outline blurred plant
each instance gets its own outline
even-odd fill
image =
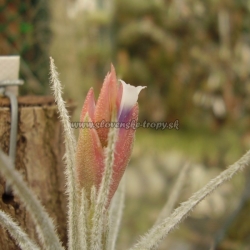
[[[0,6],[0,55],[21,55],[21,66],[20,71],[21,77],[25,80],[27,84],[23,85],[21,89],[21,93],[46,93],[48,84],[47,83],[47,76],[49,72],[48,61],[48,51],[51,38],[50,23],[50,13],[49,8],[50,6],[49,1],[45,0],[41,1],[37,0],[19,1],[21,0],[13,0],[9,1],[1,1]]]
[[[248,57],[246,53],[249,49],[249,42],[248,27],[244,24],[249,19],[249,15],[241,15],[241,19],[238,18],[241,13],[249,13],[249,8],[247,2],[237,1],[214,1],[207,3],[195,0],[183,1],[161,1],[151,0],[146,3],[130,1],[125,2],[117,0],[117,28],[119,64],[123,66],[123,77],[128,81],[147,84],[152,91],[156,91],[160,103],[165,106],[165,114],[163,111],[160,120],[181,117],[184,124],[188,120],[196,118],[202,115],[206,117],[205,122],[215,119],[227,119],[235,121],[245,113],[248,109],[245,96],[249,80],[249,70],[245,61]],[[195,105],[203,102],[203,95],[213,103],[209,106],[208,112],[197,112]],[[191,102],[196,91],[202,92],[202,96],[196,96],[196,103]],[[246,51],[243,59],[242,50]],[[215,94],[216,101],[212,102]]]
[[[124,189],[123,184],[118,190],[114,198],[112,199],[130,156],[135,131],[115,128],[104,128],[99,131],[89,128],[81,130],[77,146],[74,138],[65,104],[61,95],[62,91],[61,86],[53,60],[51,58],[51,83],[64,131],[66,152],[65,157],[66,168],[65,173],[67,181],[66,185],[68,197],[68,249],[84,249],[103,249],[110,250],[114,249],[119,226],[121,219],[124,196]],[[223,183],[231,178],[235,174],[250,164],[250,150],[244,156],[194,194],[187,201],[183,203],[169,215],[180,192],[188,165],[184,167],[179,176],[173,192],[155,225],[133,246],[130,250],[155,249],[166,236],[204,199]],[[136,103],[141,87],[133,87],[123,82],[117,86],[115,72],[113,67],[105,79],[103,87],[96,106],[94,105],[93,91],[90,90],[84,104],[81,116],[81,121],[86,122],[105,120],[115,122],[125,122],[133,119],[137,120],[138,108]],[[5,154],[0,151],[0,172],[11,184],[16,195],[21,198],[35,222],[37,231],[42,248],[49,249],[64,249],[61,244],[52,221],[36,197],[28,187],[20,175],[12,166],[12,162]],[[22,249],[40,249],[8,215],[0,211],[1,223],[10,233]]]
[[[79,47],[77,56],[79,59],[83,75],[86,70],[93,82],[100,82],[107,68],[107,61],[111,62],[111,58],[113,57],[112,53],[114,53],[114,41],[115,37],[112,32],[113,21],[114,11],[114,0],[74,0],[72,1],[67,1],[67,13],[70,19],[75,19],[80,18],[80,30],[77,32],[76,37],[78,41],[81,40],[81,46]]]
[[[68,12],[72,8],[76,10],[74,17],[76,21],[73,26],[79,26],[76,39],[82,43],[77,50],[79,61],[84,75],[85,71],[93,73],[91,80],[92,85],[98,83],[103,76],[108,66],[107,61],[111,58],[119,64],[118,72],[125,81],[148,86],[150,93],[142,97],[150,101],[142,105],[140,114],[146,119],[156,121],[182,119],[182,125],[205,126],[215,124],[217,129],[226,124],[234,124],[239,118],[243,120],[242,126],[246,131],[249,121],[245,114],[249,113],[250,107],[249,99],[250,91],[249,85],[250,81],[249,61],[250,56],[249,15],[249,1],[217,1],[203,2],[199,0],[173,1],[162,0],[134,1],[111,0],[101,1],[75,0],[68,3]],[[150,112],[153,108],[157,112]]]

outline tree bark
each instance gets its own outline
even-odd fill
[[[18,111],[18,129],[16,158],[15,167],[23,176],[28,185],[35,193],[54,221],[56,225],[58,233],[65,246],[67,241],[66,230],[66,211],[67,205],[65,191],[64,166],[62,159],[64,152],[64,146],[62,134],[62,128],[58,117],[57,108],[52,97],[18,97],[19,110]],[[27,233],[31,238],[38,242],[34,224],[25,207],[16,196],[11,197],[4,195],[5,181],[0,175],[0,208],[11,216]],[[0,97],[0,148],[8,155],[10,134],[10,104],[7,98]],[[0,226],[0,243],[1,249],[10,250],[19,249],[7,231]]]

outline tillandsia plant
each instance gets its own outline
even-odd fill
[[[77,190],[83,197],[85,204],[83,214],[85,213],[85,222],[91,233],[86,239],[86,247],[90,246],[90,249],[100,249],[104,246],[105,249],[110,249],[108,240],[109,230],[105,224],[109,227],[108,209],[111,200],[118,186],[131,155],[135,132],[135,127],[127,126],[133,122],[137,123],[138,115],[138,108],[137,101],[139,93],[145,87],[134,87],[122,81],[118,84],[114,67],[111,65],[111,72],[106,76],[96,105],[95,105],[93,89],[91,88],[88,93],[81,114],[80,121],[83,128],[80,129],[76,152],[76,170],[75,168]]]
[[[67,110],[61,95],[61,86],[53,60],[51,57],[51,82],[60,117],[64,128],[65,144],[65,164],[66,186],[68,198],[68,250],[114,250],[121,218],[124,198],[124,179],[119,184],[130,157],[135,134],[134,128],[125,126],[122,124],[130,124],[138,119],[138,108],[137,101],[139,93],[144,87],[134,87],[122,81],[117,82],[115,71],[113,67],[106,77],[96,105],[94,99],[93,88],[88,93],[81,114],[81,127],[78,142],[74,138]],[[34,242],[10,216],[0,210],[0,221],[2,226],[8,230],[21,249],[29,250],[40,249],[56,250],[64,249],[58,236],[53,222],[36,197],[23,180],[19,172],[14,169],[10,158],[0,151],[0,172],[11,185],[15,194],[19,196],[34,220],[39,242]],[[168,201],[164,207],[153,227],[130,249],[139,250],[156,249],[160,243],[193,209],[201,201],[224,182],[228,180],[235,174],[250,164],[250,150],[244,156],[198,191],[189,199],[172,212],[182,186],[190,164],[185,164],[179,176]]]

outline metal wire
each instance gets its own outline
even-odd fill
[[[11,125],[10,138],[9,151],[9,155],[12,161],[14,167],[15,165],[16,153],[17,135],[18,114],[18,105],[16,95],[9,91],[5,91],[4,94],[10,99],[11,115]],[[11,195],[12,191],[10,186],[8,182],[6,182],[5,189],[5,194],[10,195]]]

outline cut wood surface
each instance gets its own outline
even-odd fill
[[[54,221],[61,239],[65,245],[67,240],[66,235],[66,202],[64,172],[64,164],[62,160],[64,152],[64,147],[61,124],[58,118],[57,107],[55,106],[53,97],[41,96],[26,96],[24,97],[18,97],[18,102],[19,106],[18,113],[18,130],[16,160],[15,165],[19,172],[22,173],[23,177],[30,187],[38,197],[47,211]],[[31,237],[37,241],[35,227],[31,219],[24,206],[20,201],[18,197],[9,197],[4,194],[5,181],[0,175],[0,209],[12,216],[15,220]],[[0,97],[0,147],[7,155],[9,150],[10,130],[11,123],[10,120],[10,106],[8,98]],[[0,248],[6,250],[19,249],[6,230],[0,227]]]

